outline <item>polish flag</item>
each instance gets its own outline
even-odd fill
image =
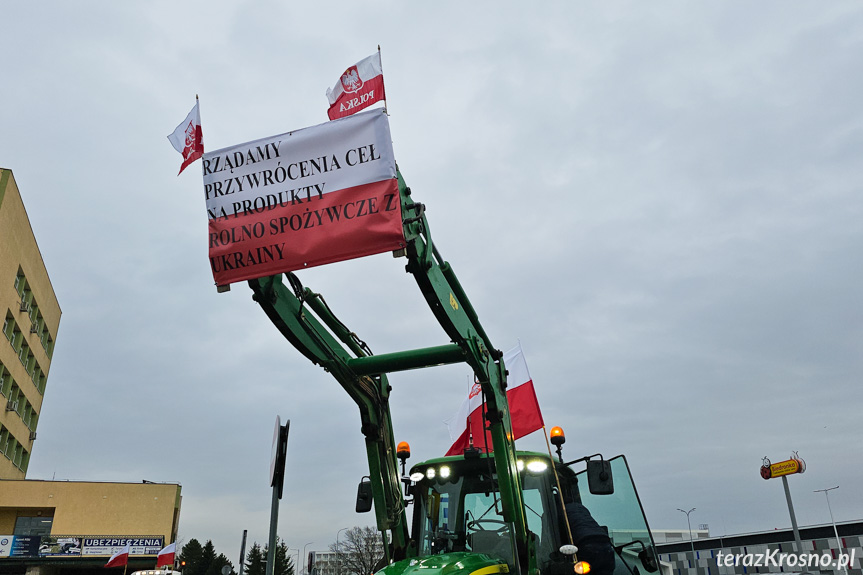
[[[507,396],[514,439],[518,439],[543,427],[544,425],[535,391],[520,344],[503,354],[504,363],[508,372],[507,381]],[[461,455],[468,446],[472,435],[473,447],[483,451],[493,451],[490,437],[486,437],[482,415],[482,397],[480,383],[475,383],[458,412],[445,422],[449,430],[451,438],[454,442],[445,455]]]
[[[385,95],[380,52],[380,51],[360,61],[346,70],[332,89],[328,88],[326,94],[329,101],[328,118],[332,120],[353,114],[379,101],[386,100]]]
[[[183,161],[178,175],[190,164],[202,156],[204,152],[201,124],[199,110],[198,100],[196,98],[196,103],[183,122],[177,126],[173,133],[167,137],[173,146],[183,157]]]
[[[165,547],[158,553],[157,557],[157,561],[156,568],[164,566],[173,566],[175,558],[176,543],[171,543]]]
[[[130,545],[128,542],[120,551],[112,555],[104,567],[116,567],[128,565],[128,561],[130,552]]]

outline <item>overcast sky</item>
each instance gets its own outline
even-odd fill
[[[327,121],[325,93],[345,68],[381,47],[394,152],[415,199],[426,204],[435,242],[457,273],[495,346],[504,350],[521,341],[547,424],[565,427],[567,456],[626,453],[652,528],[686,528],[681,506],[716,535],[789,527],[790,521],[781,482],[759,478],[762,456],[780,462],[797,449],[809,468],[789,481],[800,525],[829,523],[822,488],[840,485],[830,496],[837,521],[862,518],[863,228],[863,6],[858,2],[645,2],[477,3],[354,2],[303,8],[288,2],[57,2],[4,5],[0,38],[0,166],[13,170],[63,313],[28,478],[181,482],[183,490],[180,542],[211,539],[236,564],[243,528],[258,542],[266,541],[270,506],[268,468],[275,415],[291,420],[287,477],[278,532],[292,548],[325,549],[341,527],[372,524],[373,516],[353,513],[357,481],[367,473],[358,410],[334,380],[304,359],[276,331],[243,284],[217,295],[207,260],[206,217],[199,162],[176,177],[181,160],[166,138],[200,96],[205,145],[213,150]],[[448,343],[400,261],[385,254],[307,271],[300,275],[376,353]],[[471,379],[466,367],[453,366],[391,376],[395,435],[413,445],[413,462],[444,454],[450,442],[443,421],[458,409]],[[541,433],[517,442],[522,448],[544,448]]]

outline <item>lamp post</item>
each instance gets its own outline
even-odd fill
[[[336,544],[337,562],[336,575],[341,575],[341,568],[340,557],[341,553],[339,543],[339,534],[344,531],[350,528],[341,528],[337,533]]]
[[[294,568],[295,575],[301,575],[300,558],[300,550],[298,547],[296,550],[297,556],[297,560],[295,566],[295,570]]]
[[[837,545],[839,554],[841,555],[842,549],[842,544],[840,539],[838,535],[838,532],[833,515],[832,514],[832,509],[829,502],[829,497],[828,492],[832,490],[838,489],[838,484],[837,486],[820,490],[814,490],[814,492],[823,492],[827,501],[828,509],[831,518],[831,522],[833,526],[835,536],[837,540]],[[847,566],[843,565],[846,575],[848,574]]]
[[[313,542],[308,542],[310,543],[306,543],[303,548],[303,558],[307,565],[306,554],[306,547],[311,544],[313,544]],[[311,575],[311,573],[308,573],[308,570],[307,573],[307,575]]]
[[[693,555],[693,561],[696,561],[696,556],[694,546],[691,529],[690,516],[689,518],[691,512],[695,511],[696,508],[693,508],[688,511],[684,511],[683,509],[678,508],[677,510],[685,514],[687,518],[687,522],[688,524],[691,547]]]

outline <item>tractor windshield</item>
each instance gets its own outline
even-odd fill
[[[412,470],[415,475],[422,474],[413,491],[415,498],[413,534],[420,556],[424,556],[459,551],[482,553],[507,562],[511,567],[515,567],[515,544],[512,525],[504,520],[501,500],[496,484],[493,459],[483,456],[473,459],[455,458],[419,465]],[[531,455],[519,459],[528,529],[536,536],[538,556],[548,558],[561,544],[556,490],[552,470],[547,457]],[[540,569],[546,567],[540,559]]]

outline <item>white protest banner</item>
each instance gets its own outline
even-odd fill
[[[203,157],[204,188],[209,225],[208,241],[210,262],[216,284],[221,285],[399,249],[405,246],[395,164],[387,115],[382,110],[373,110],[315,126],[207,153]]]

